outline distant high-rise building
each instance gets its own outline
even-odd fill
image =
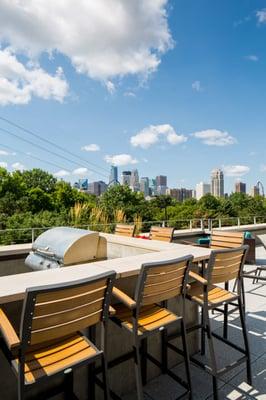
[[[260,195],[260,191],[258,186],[256,185],[251,188],[251,194],[250,192],[251,196],[252,196],[254,197]]]
[[[79,187],[80,190],[83,191],[87,191],[88,189],[88,179],[79,179],[78,183]]]
[[[131,171],[123,171],[121,177],[121,183],[122,185],[126,185],[130,186],[131,175]]]
[[[213,196],[220,197],[224,197],[224,175],[222,170],[220,169],[214,169],[211,174],[211,193]]]
[[[175,189],[167,189],[166,194],[170,195],[173,198],[180,202],[182,202],[193,197],[193,190],[188,189],[184,188],[179,189],[173,188]]]
[[[158,185],[160,186],[157,186],[156,191],[157,195],[165,195],[167,191],[167,186],[162,185]]]
[[[140,181],[140,192],[141,190],[142,194],[143,192],[145,197],[149,196],[150,192],[149,194],[149,178],[147,177],[142,177]]]
[[[136,169],[132,170],[131,174],[130,185],[131,189],[136,192],[140,190],[139,176],[138,171],[139,170]]]
[[[157,194],[157,190],[156,179],[151,178],[153,179],[149,179],[149,195],[151,196],[155,196]]]
[[[158,195],[164,195],[166,194],[167,186],[167,176],[165,176],[159,175],[161,176],[156,176],[156,191]]]
[[[114,185],[118,183],[119,183],[118,180],[118,167],[113,165],[112,164],[111,168],[109,180],[109,184]]]
[[[156,183],[157,187],[159,186],[163,186],[167,187],[167,176],[158,175],[160,176],[156,176]]]
[[[238,193],[246,193],[246,184],[242,182],[236,182],[235,185],[235,192]]]
[[[93,195],[99,196],[107,190],[107,186],[108,186],[105,182],[101,181],[97,181],[95,182],[91,182],[88,186],[88,192],[91,194],[95,194]]]
[[[196,185],[196,199],[198,200],[205,195],[209,193],[211,193],[211,185],[207,183],[201,182]]]

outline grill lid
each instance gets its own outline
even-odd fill
[[[48,230],[39,236],[33,244],[32,248],[33,252],[43,257],[55,260],[65,265],[80,263],[95,259],[96,258],[99,235],[99,233],[87,230],[65,227],[56,227]]]

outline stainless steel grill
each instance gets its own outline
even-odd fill
[[[32,250],[25,260],[25,264],[33,270],[42,270],[56,268],[69,265],[85,263],[96,259],[99,236],[98,232],[94,232],[87,230],[64,227],[58,227],[48,230],[40,235],[33,244]]]

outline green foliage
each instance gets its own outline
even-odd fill
[[[126,185],[122,186],[118,185],[109,187],[107,191],[101,196],[99,203],[99,207],[104,209],[107,214],[108,214],[109,218],[113,217],[114,210],[123,210],[125,214],[127,221],[132,222],[136,214],[142,217],[144,221],[151,220],[152,216],[152,207],[150,207],[149,202],[146,201],[143,194],[134,192]]]
[[[75,190],[70,184],[63,181],[58,181],[50,174],[39,169],[34,169],[30,171],[16,171],[11,173],[0,167],[0,229],[7,231],[0,234],[0,244],[6,244],[14,242],[19,243],[31,241],[31,232],[29,228],[36,228],[66,225],[79,226],[83,225],[90,226],[94,229],[112,231],[117,221],[136,222],[145,231],[149,230],[151,224],[157,221],[168,220],[170,225],[180,229],[188,227],[187,219],[223,218],[223,225],[226,217],[229,224],[236,223],[238,216],[246,223],[252,223],[254,215],[262,217],[261,223],[266,216],[266,200],[259,196],[254,198],[242,193],[235,193],[226,198],[217,198],[209,194],[205,195],[198,201],[190,199],[181,203],[168,196],[157,196],[149,201],[145,199],[143,194],[132,192],[128,186],[111,186],[100,198]],[[36,229],[35,235],[41,234],[41,230]]]

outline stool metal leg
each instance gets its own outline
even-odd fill
[[[162,357],[161,370],[162,374],[164,374],[167,372],[168,360],[168,350],[167,346],[168,338],[168,334],[166,329],[164,329],[161,333],[161,355],[162,353],[161,359]]]
[[[245,318],[241,297],[239,297],[238,302],[239,306],[239,310],[241,323],[243,336],[245,348],[247,359],[246,363],[247,371],[247,380],[249,385],[252,385],[252,381],[251,364],[250,352],[248,338]]]
[[[141,354],[141,368],[142,382],[144,386],[147,382],[147,347],[148,343],[147,342],[147,338],[141,340],[140,352]]]
[[[70,368],[64,371],[64,396],[65,400],[73,400],[74,396],[73,387],[73,370]]]
[[[20,360],[18,375],[18,400],[24,400],[25,398],[25,385],[24,368],[24,358],[21,359],[23,360]]]
[[[217,369],[215,353],[213,342],[213,340],[211,330],[209,317],[208,310],[206,306],[204,306],[204,310],[207,335],[209,349],[210,355],[210,362],[212,371],[213,391],[213,395],[215,400],[219,399],[218,393],[217,376]]]
[[[189,388],[189,398],[192,399],[192,387],[191,376],[190,367],[189,354],[187,342],[187,337],[185,323],[184,319],[182,317],[181,322],[181,330],[182,342],[184,354],[184,358],[186,373],[187,381]]]
[[[107,367],[107,363],[106,358],[104,354],[102,354],[101,365],[102,363],[102,378],[103,382],[104,400],[108,400],[110,399],[109,386],[108,382]]]
[[[224,319],[223,332],[223,336],[226,340],[228,337],[228,304],[225,304],[224,307]],[[229,291],[229,283],[227,282],[225,282],[225,290]]]
[[[201,355],[205,355],[205,319],[203,309],[202,307],[201,322],[202,327],[201,330]]]
[[[136,379],[137,391],[137,399],[139,400],[143,400],[143,392],[142,381],[141,370],[141,366],[140,347],[139,340],[136,336],[134,346],[134,362]]]

